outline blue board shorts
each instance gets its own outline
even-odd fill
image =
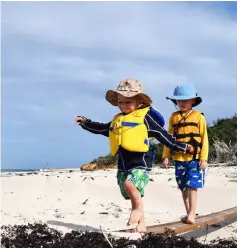
[[[180,190],[185,191],[189,188],[202,188],[204,187],[205,179],[205,169],[201,169],[199,166],[199,160],[194,160],[192,161],[174,161],[175,163],[175,171],[176,181]]]

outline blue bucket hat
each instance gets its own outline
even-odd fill
[[[180,85],[175,88],[174,92],[172,97],[166,97],[166,99],[170,99],[174,104],[178,104],[176,102],[176,100],[182,100],[195,99],[195,103],[194,101],[193,106],[194,107],[198,105],[202,102],[202,98],[198,96],[196,90],[194,86],[189,84],[182,84],[184,85]]]

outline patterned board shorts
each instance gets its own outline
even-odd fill
[[[199,162],[198,160],[194,160],[192,161],[175,161],[175,169],[176,181],[180,190],[185,191],[189,188],[202,188],[204,187],[205,179],[205,169],[200,169],[199,166]]]
[[[143,169],[135,169],[133,170],[132,170],[127,173],[118,171],[117,176],[117,182],[120,188],[121,193],[124,198],[126,199],[130,199],[126,192],[126,191],[124,188],[124,181],[126,180],[133,184],[141,194],[142,198],[144,195],[144,187],[148,184],[149,180],[149,172]]]

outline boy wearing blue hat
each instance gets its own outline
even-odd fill
[[[207,167],[208,153],[208,140],[206,120],[203,113],[192,109],[202,102],[201,97],[197,96],[196,90],[192,85],[184,84],[176,87],[172,97],[166,97],[166,99],[170,99],[179,109],[179,111],[172,113],[169,122],[168,132],[176,137],[177,141],[182,142],[186,142],[190,144],[194,147],[194,153],[192,154],[173,151],[165,145],[162,155],[164,168],[168,168],[169,160],[172,156],[175,164],[175,170],[176,180],[179,188],[182,192],[183,199],[187,214],[182,220],[184,222],[190,224],[194,224],[195,222],[197,197],[197,189],[204,187],[205,168]]]

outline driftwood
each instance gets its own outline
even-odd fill
[[[208,167],[220,167],[218,166],[222,167],[221,166],[225,167],[226,165],[226,167],[233,166],[237,166],[237,161],[233,162],[218,163],[208,164]]]
[[[180,234],[186,232],[192,231],[198,229],[207,227],[211,225],[217,224],[226,220],[229,220],[237,217],[237,206],[235,207],[206,215],[202,216],[198,216],[196,219],[196,223],[194,224],[188,224],[181,222],[183,221],[178,221],[167,223],[149,226],[147,226],[147,233],[164,234],[167,230],[171,230],[172,231],[176,234]],[[126,230],[119,230],[119,232],[129,231],[127,227]]]
[[[216,160],[217,162],[224,161],[229,161],[227,162],[236,161],[237,159],[236,155],[237,153],[237,143],[233,145],[230,139],[229,144],[227,144],[223,141],[217,139],[216,141],[215,139],[213,145],[216,152]]]

